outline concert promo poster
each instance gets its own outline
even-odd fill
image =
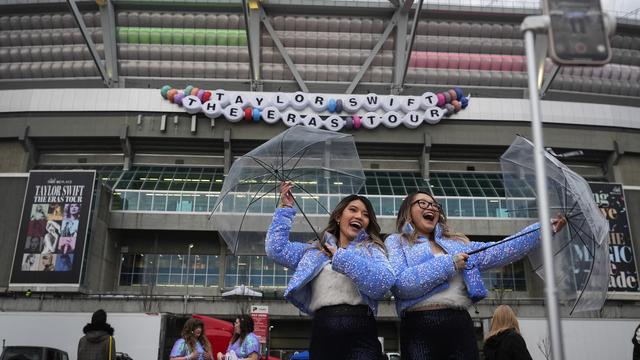
[[[589,183],[595,199],[600,209],[608,221],[610,226],[609,241],[609,248],[611,267],[609,287],[608,291],[616,291],[623,292],[638,291],[638,277],[631,234],[629,226],[629,222],[622,185],[613,183]]]
[[[30,171],[14,257],[10,286],[49,286],[64,285],[79,286],[84,248],[89,224],[95,175],[95,171],[75,170],[71,171],[45,170]]]

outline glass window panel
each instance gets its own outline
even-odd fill
[[[170,285],[170,275],[168,274],[158,274],[157,279],[157,285],[160,286],[165,286]]]
[[[194,281],[193,286],[202,287],[206,286],[206,282],[207,276],[205,275],[196,275],[194,279]]]
[[[484,191],[480,188],[475,188],[475,187],[469,189],[471,193],[472,196],[477,197],[483,197],[485,196]]]
[[[440,184],[444,187],[454,187],[454,185],[452,181],[447,179],[440,179]]]
[[[407,195],[407,191],[405,190],[404,186],[394,186],[393,188],[392,186],[393,194],[396,195],[400,195],[402,196]]]
[[[137,210],[138,204],[139,193],[137,192],[131,192],[127,191],[122,193],[123,195],[123,210]]]
[[[460,216],[469,217],[473,217],[473,200],[471,199],[460,199]]]
[[[453,217],[460,216],[460,211],[461,213],[460,207],[460,203],[459,199],[455,198],[451,198],[453,199],[448,199],[446,200],[447,208],[447,215]]]
[[[458,194],[455,188],[451,187],[444,187],[443,190],[446,196],[457,196]]]
[[[487,209],[487,200],[485,199],[475,199],[473,200],[474,208],[474,216],[477,217],[486,217],[488,216]]]
[[[379,186],[381,196],[382,195],[393,195],[393,193],[390,186]]]
[[[438,187],[435,187],[431,189],[434,195],[437,196],[445,196],[445,193],[443,189]]]
[[[382,197],[382,208],[380,214],[383,215],[395,215],[395,210],[396,212],[394,198],[390,197]]]
[[[461,187],[456,189],[458,191],[458,195],[461,196],[471,196],[471,192],[466,188],[465,187]]]
[[[135,180],[128,183],[127,189],[136,190],[141,189],[142,187],[143,181],[139,180]]]
[[[169,285],[173,285],[174,286],[179,285],[183,285],[183,278],[182,274],[171,274],[169,277]]]
[[[183,194],[181,198],[178,211],[185,212],[191,212],[193,211],[194,197],[195,196]]]
[[[148,210],[152,210],[152,205],[153,199],[154,197],[152,193],[144,192],[140,194],[140,198],[139,203],[138,210],[143,210],[141,211]]]
[[[218,273],[214,274],[213,275],[210,271],[207,275],[206,282],[206,286],[211,287],[216,287],[220,285],[219,282],[219,275]]]
[[[197,194],[195,197],[195,202],[194,211],[197,212],[208,212],[208,197],[204,194]]]
[[[165,193],[158,193],[154,194],[153,206],[153,210],[156,211],[164,211],[166,210],[167,198],[167,194]]]
[[[179,211],[179,204],[181,196],[178,194],[168,194],[167,199],[167,211]]]

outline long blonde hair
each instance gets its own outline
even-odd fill
[[[411,210],[415,197],[419,194],[423,194],[428,196],[437,204],[438,204],[437,200],[430,193],[423,191],[418,191],[406,196],[399,209],[396,224],[396,229],[398,233],[403,235],[411,245],[415,244],[418,234],[417,229],[413,229],[412,233],[408,234],[403,233],[406,222],[411,222]],[[468,244],[469,240],[463,233],[452,231],[447,224],[447,218],[443,211],[440,211],[438,223],[442,229],[442,237],[449,239],[458,240]],[[435,235],[432,233],[431,238]],[[433,237],[431,240],[435,240]]]
[[[511,307],[507,305],[501,305],[496,308],[492,320],[490,330],[485,340],[490,338],[506,330],[512,329],[516,331],[516,333],[520,334],[519,324],[516,316]]]

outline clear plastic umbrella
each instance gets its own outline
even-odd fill
[[[255,254],[264,252],[264,240],[272,215],[279,203],[279,186],[282,181],[292,181],[295,185],[293,190],[295,205],[302,217],[297,218],[292,230],[293,240],[308,241],[318,237],[317,232],[322,224],[327,222],[326,216],[344,195],[358,193],[365,181],[365,177],[352,135],[297,125],[290,128],[239,158],[235,160],[224,182],[211,215],[216,228],[230,249],[235,254]]]
[[[596,310],[600,310],[604,303],[608,289],[610,265],[608,245],[609,224],[596,204],[591,190],[586,180],[563,164],[549,153],[545,153],[545,164],[547,180],[550,214],[562,214],[567,220],[567,226],[560,232],[555,234],[552,241],[556,282],[559,300],[570,307],[569,313]],[[523,201],[511,201],[517,199],[521,200],[528,191],[535,195],[535,179],[534,144],[519,135],[500,159],[509,210],[515,217],[530,217],[535,211],[536,201],[534,197],[523,206]],[[539,276],[543,277],[541,246],[528,255],[532,265]]]

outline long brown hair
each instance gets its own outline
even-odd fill
[[[340,247],[340,229],[338,221],[344,211],[351,202],[358,200],[364,204],[368,213],[369,223],[365,230],[369,236],[366,242],[372,243],[380,247],[384,252],[386,249],[382,240],[380,225],[378,223],[374,208],[369,200],[364,196],[353,194],[342,199],[331,212],[328,224],[320,233],[321,238],[316,247],[321,251],[324,244],[324,236],[325,232],[334,235],[338,242],[337,246]]]
[[[519,324],[516,316],[511,307],[507,305],[501,305],[496,308],[492,320],[490,330],[485,340],[500,333],[501,332],[507,330],[512,329],[516,331],[516,333],[520,334]]]
[[[411,234],[404,234],[404,228],[406,223],[411,221],[411,208],[415,199],[418,194],[423,194],[429,196],[436,204],[438,203],[434,196],[427,192],[423,191],[417,191],[406,196],[399,209],[396,224],[396,229],[398,233],[403,235],[412,246],[415,243],[418,236],[417,229],[414,228]],[[445,238],[457,240],[467,243],[470,240],[462,233],[452,231],[447,224],[447,218],[443,211],[439,211],[439,218],[438,222],[442,228],[442,234]],[[432,238],[434,235],[432,232]]]
[[[244,314],[237,317],[237,319],[240,323],[240,332],[239,334],[234,331],[234,333],[230,341],[230,344],[234,344],[239,338],[241,343],[241,344],[249,333],[252,333],[254,330],[254,323],[252,317],[248,315]]]
[[[191,318],[186,321],[183,327],[181,335],[182,337],[188,345],[191,351],[195,351],[198,340],[206,352],[211,352],[211,345],[208,339],[205,334],[205,328],[203,322],[199,319],[195,318]],[[199,338],[195,338],[195,329],[199,327],[203,330]]]

